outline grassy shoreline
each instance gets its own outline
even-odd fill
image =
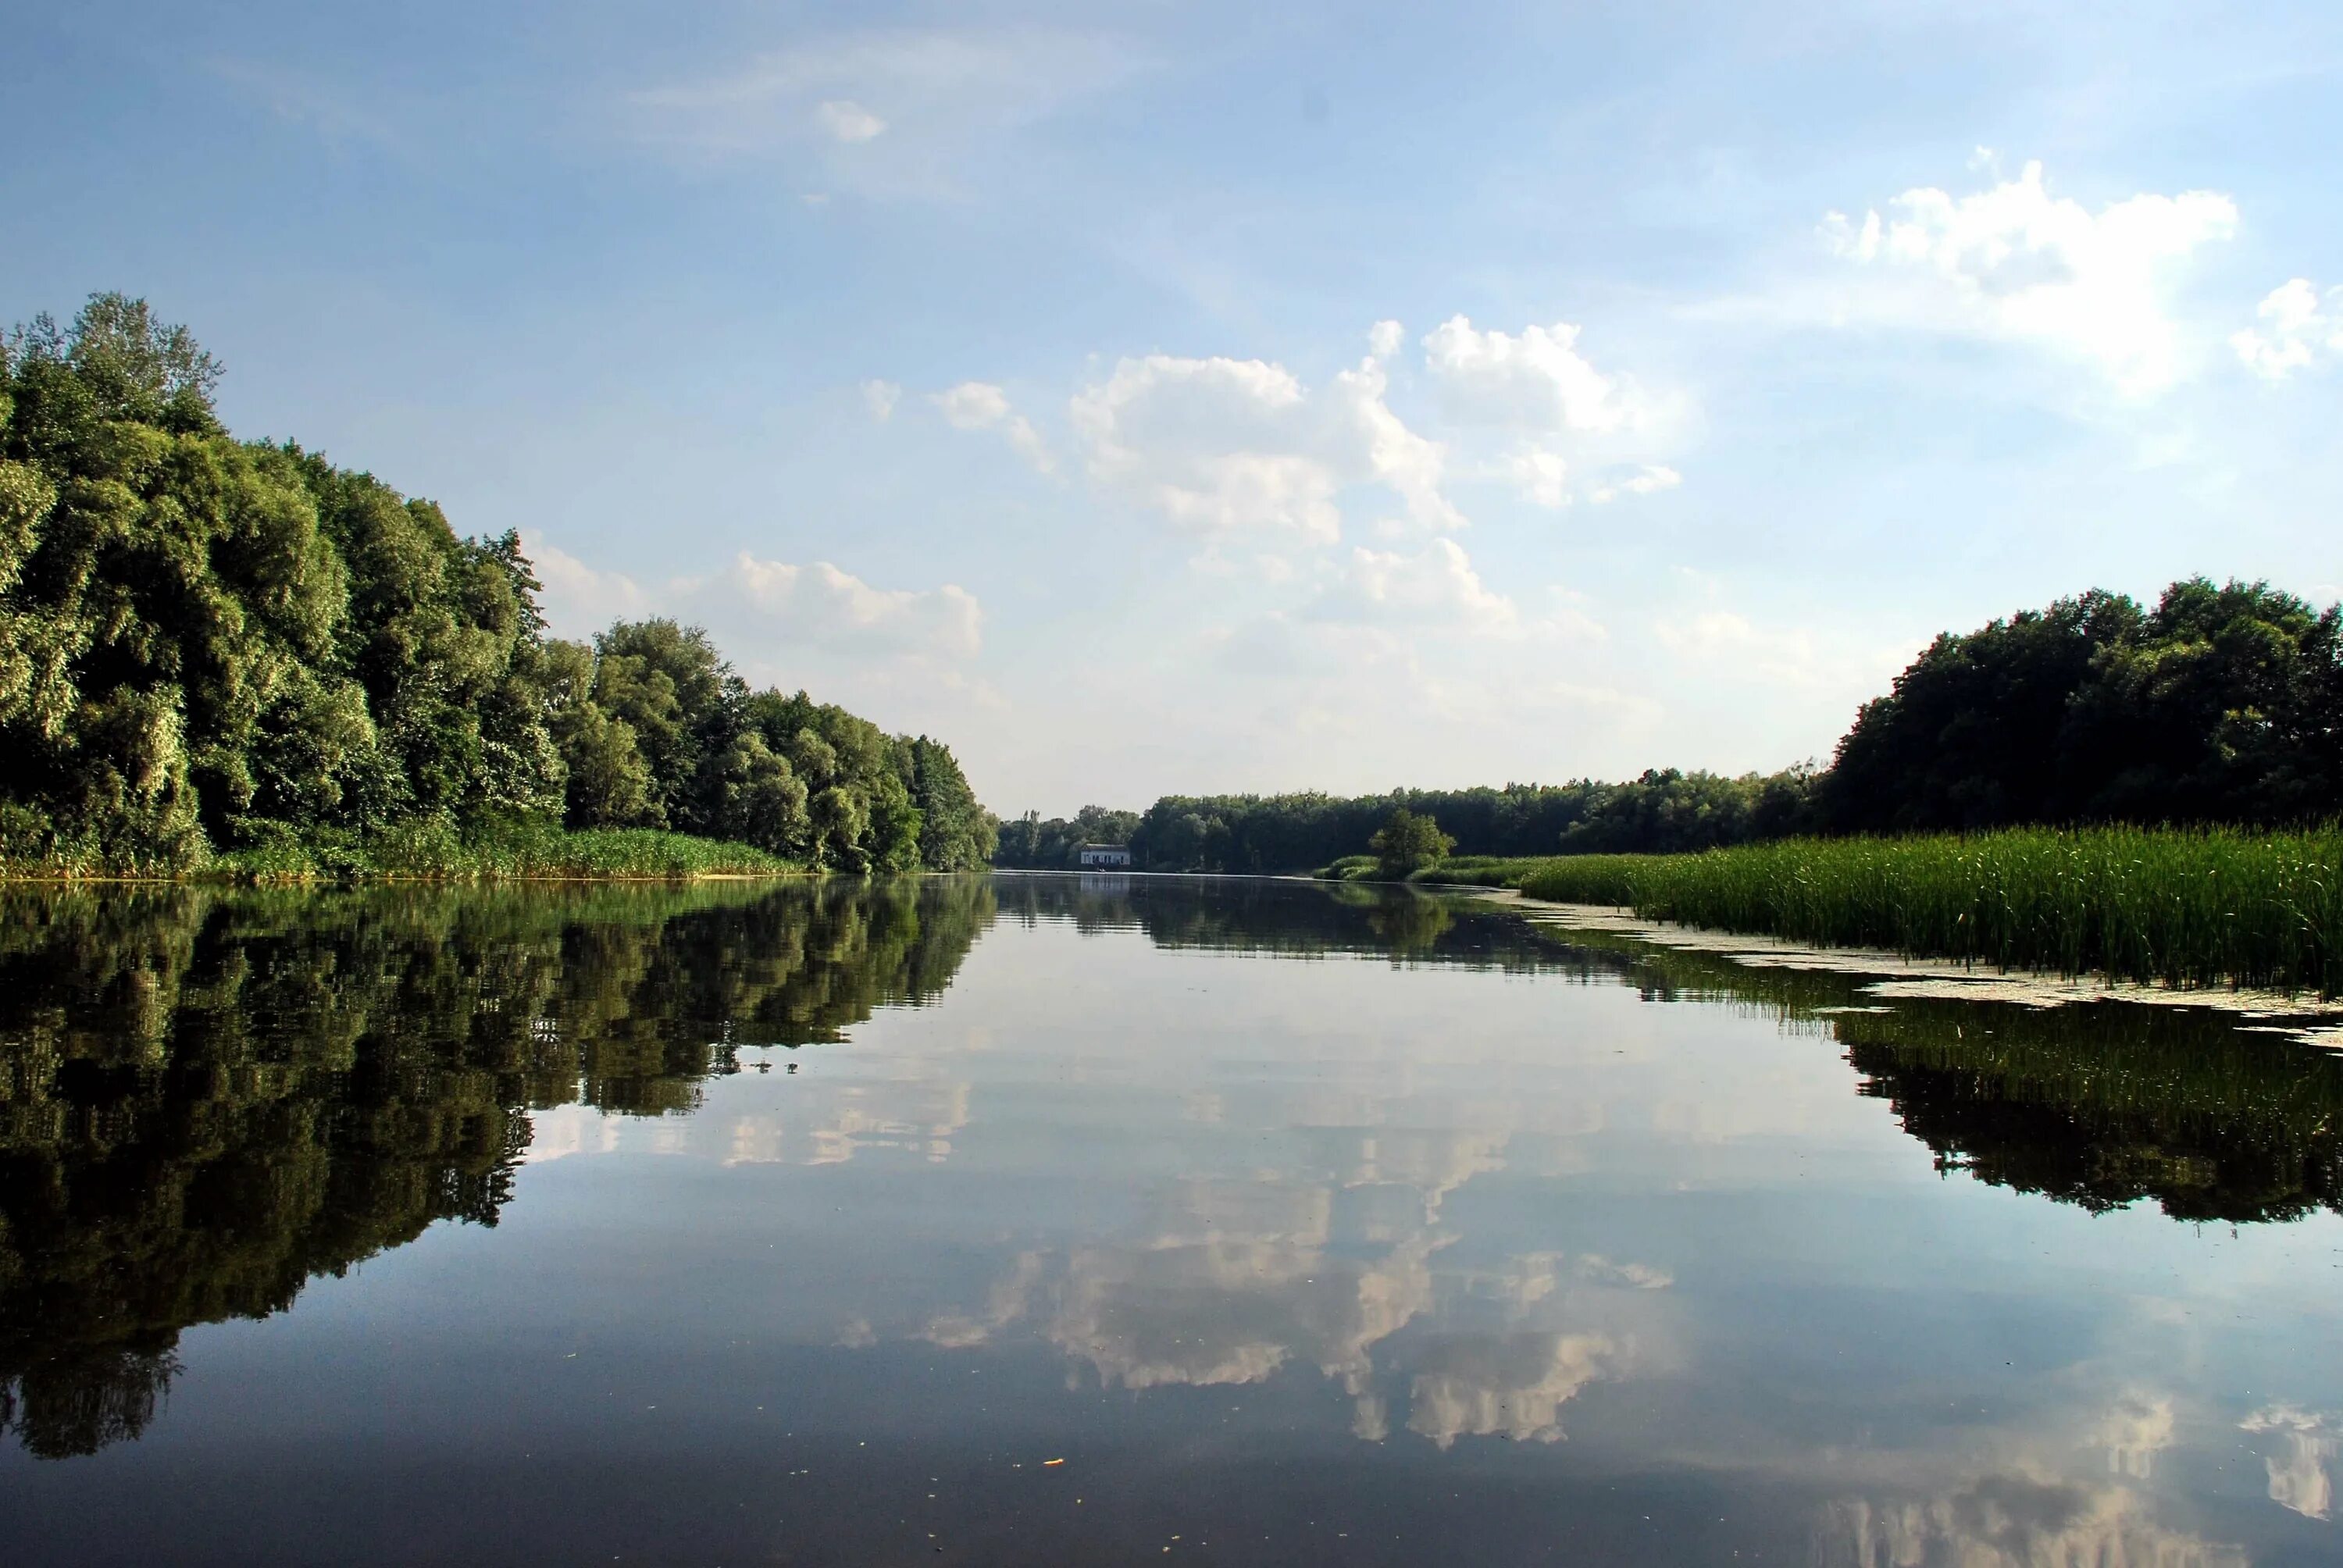
[[[369,836],[306,836],[211,856],[199,863],[181,866],[111,862],[98,857],[0,862],[0,882],[65,884],[123,882],[297,884],[359,881],[659,881],[813,875],[815,868],[746,845],[646,829],[575,830],[524,821],[465,833],[434,822]]]
[[[1778,938],[1819,947],[1868,948],[2023,970],[2196,989],[2248,988],[2334,998],[2343,993],[2343,828],[2288,832],[2143,829],[2014,829],[1976,835],[1788,840],[1680,855],[1591,855],[1510,859],[1458,859],[1416,875],[1419,881],[1504,887],[1549,901],[1630,907],[1640,918]]]

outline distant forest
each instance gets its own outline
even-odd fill
[[[749,689],[700,630],[661,619],[617,623],[588,644],[548,638],[532,570],[515,536],[460,538],[438,508],[290,444],[239,441],[223,428],[210,398],[220,367],[183,328],[156,322],[143,301],[100,294],[65,327],[41,317],[0,342],[0,860],[159,870],[196,868],[217,852],[363,839],[421,821],[458,831],[519,818],[572,826],[656,828],[750,844],[809,866],[856,871],[982,867],[994,850],[993,825],[942,742],[897,735],[802,693]]]
[[[1664,769],[1620,784],[1589,780],[1340,798],[1321,794],[1164,797],[1141,814],[1087,808],[1074,822],[1029,817],[1002,826],[1000,865],[1065,867],[1081,841],[1128,841],[1140,869],[1273,871],[1310,869],[1358,852],[1396,809],[1433,817],[1463,856],[1684,851],[1807,834],[1966,830],[2020,825],[2091,823],[2278,825],[2329,819],[2343,812],[2343,618],[2266,584],[2175,582],[2151,611],[2128,597],[2097,590],[1962,634],[1942,634],[1895,681],[1890,692],[1864,705],[1829,765],[1735,777]]]

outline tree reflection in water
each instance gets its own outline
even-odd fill
[[[409,1241],[438,1219],[495,1225],[531,1134],[529,1112],[572,1102],[639,1116],[690,1111],[707,1077],[733,1071],[740,1047],[830,1042],[880,1006],[930,1001],[946,987],[995,906],[981,878],[909,882],[278,893],[189,890],[11,893],[0,898],[0,1423],[45,1457],[85,1453],[141,1432],[166,1391],[182,1328],[285,1310],[308,1281]]]
[[[1754,968],[1584,932],[1555,933],[1403,890],[1322,889],[1262,879],[1015,877],[878,883],[262,891],[176,889],[0,893],[0,1424],[44,1457],[86,1453],[144,1431],[166,1392],[183,1328],[285,1310],[308,1281],[412,1240],[437,1220],[496,1224],[538,1111],[570,1103],[631,1117],[688,1113],[743,1047],[834,1042],[879,1007],[935,1000],[994,916],[1141,933],[1157,946],[1497,970],[1747,1009],[1832,1042],[1946,1170],[2096,1210],[2150,1201],[2176,1218],[2268,1222],[2343,1207],[2343,1061],[2204,1010],[2106,1006],[2040,1010],[1923,999],[1872,1012],[1859,977]],[[1172,1364],[1145,1313],[1141,1261],[1094,1246],[1063,1337],[1131,1387]],[[1315,1258],[1297,1274],[1291,1312],[1320,1329],[1290,1341],[1346,1383],[1379,1318],[1324,1301]],[[1574,1389],[1606,1363],[1592,1344],[1574,1360],[1544,1346],[1514,1383]],[[1427,1409],[1464,1387],[1463,1368],[1424,1367]],[[974,1318],[929,1327],[938,1343],[983,1328]],[[1492,1426],[1464,1405],[1442,1432]],[[1403,1271],[1377,1312],[1404,1314]],[[1024,1284],[993,1315],[1025,1312]],[[1268,1354],[1241,1340],[1214,1352]]]

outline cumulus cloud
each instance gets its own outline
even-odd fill
[[[1681,475],[1670,467],[1645,464],[1626,478],[1597,487],[1589,496],[1594,504],[1607,503],[1622,496],[1639,496],[1654,494],[1678,487],[1682,482]]]
[[[798,641],[831,648],[860,648],[875,652],[917,652],[955,658],[971,658],[981,648],[981,610],[975,597],[953,584],[929,590],[880,589],[825,561],[799,565],[761,560],[743,552],[729,572],[692,585],[685,598],[690,604],[722,612],[759,639]]]
[[[1041,474],[1054,474],[1055,463],[1039,432],[1024,416],[1016,413],[1002,387],[987,383],[968,380],[930,397],[948,423],[959,430],[998,430],[1014,450]]]
[[[1611,431],[1636,417],[1617,387],[1575,350],[1581,327],[1568,323],[1529,327],[1517,336],[1494,329],[1477,331],[1467,317],[1457,315],[1423,337],[1426,366],[1452,407],[1463,417],[1485,424],[1540,431]]]
[[[1579,350],[1580,326],[1566,322],[1528,326],[1518,333],[1475,327],[1470,318],[1459,314],[1422,338],[1425,367],[1447,415],[1460,424],[1515,432],[1516,443],[1509,454],[1482,472],[1508,481],[1526,500],[1556,510],[1574,499],[1573,475],[1584,462],[1602,467],[1650,453],[1665,438],[1667,402],[1650,399],[1630,381],[1599,369]],[[1614,484],[1591,496],[1605,501],[1620,492]]]
[[[870,140],[887,130],[887,122],[852,100],[829,100],[819,104],[814,116],[824,131],[840,143],[858,143]]]
[[[1527,446],[1517,449],[1506,461],[1505,470],[1524,497],[1542,507],[1556,509],[1568,506],[1571,498],[1568,487],[1569,466],[1562,454],[1540,447]]]
[[[1312,618],[1373,625],[1455,628],[1483,633],[1511,629],[1519,620],[1512,600],[1485,588],[1463,548],[1451,539],[1441,537],[1413,554],[1355,548],[1337,583],[1311,608]]]
[[[1107,378],[1079,392],[1071,404],[1071,420],[1095,480],[1186,528],[1207,534],[1249,531],[1287,532],[1307,541],[1332,542],[1342,537],[1343,492],[1351,487],[1376,483],[1396,497],[1412,524],[1443,532],[1465,521],[1440,491],[1445,454],[1440,445],[1411,431],[1385,403],[1387,381],[1379,360],[1371,357],[1315,391],[1277,363],[1222,357],[1192,358],[1158,355],[1121,360]]]
[[[2343,355],[2343,285],[2328,290],[2323,298],[2311,280],[2295,277],[2264,297],[2257,311],[2259,327],[2234,333],[2229,341],[2242,361],[2260,376],[2276,382],[2313,365],[2322,356]]]
[[[599,570],[548,542],[540,534],[524,534],[523,547],[543,587],[544,602],[557,622],[587,627],[598,627],[617,618],[637,617],[649,612],[650,596],[626,574]]]
[[[2018,177],[1957,198],[1936,187],[1911,188],[1857,221],[1835,211],[1825,216],[1822,231],[1834,254],[1900,286],[1857,305],[1875,317],[1936,329],[2043,344],[2095,362],[2127,393],[2150,393],[2173,382],[2182,370],[2180,331],[2173,313],[2174,273],[2202,246],[2230,237],[2238,216],[2229,196],[2212,191],[2137,195],[2092,212],[2073,199],[2050,194],[2039,162],[2028,162]]]
[[[901,387],[897,384],[881,379],[873,378],[861,382],[860,389],[866,407],[874,421],[884,422],[890,418],[900,397]]]
[[[920,590],[879,588],[826,561],[799,565],[761,559],[743,551],[725,571],[703,577],[679,577],[649,588],[625,574],[596,569],[537,537],[524,540],[544,586],[548,613],[556,625],[585,631],[617,618],[662,614],[706,625],[727,648],[803,648],[957,660],[973,658],[981,648],[982,613],[977,598],[954,584]]]

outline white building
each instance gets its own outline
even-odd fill
[[[1078,848],[1078,863],[1082,869],[1105,868],[1129,869],[1132,861],[1128,845],[1083,844]]]

